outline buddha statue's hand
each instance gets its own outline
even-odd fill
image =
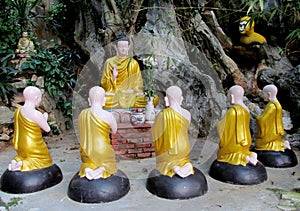
[[[137,95],[135,96],[141,96],[145,94],[143,92],[139,92],[135,94]]]
[[[115,80],[116,79],[118,75],[118,71],[116,66],[115,64],[113,71],[113,80]]]
[[[130,89],[128,90],[122,90],[122,93],[126,94],[130,94],[134,93],[134,90]]]
[[[114,93],[110,92],[106,92],[105,95],[110,96],[116,95]]]
[[[48,113],[46,112],[44,114],[43,112],[43,117],[46,121],[48,118]]]

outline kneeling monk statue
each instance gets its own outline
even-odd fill
[[[17,154],[8,166],[8,171],[3,174],[1,180],[1,190],[5,192],[14,193],[29,193],[38,191],[50,187],[59,183],[62,179],[62,174],[60,168],[54,164],[47,146],[42,137],[42,129],[46,132],[50,132],[50,127],[47,122],[48,117],[48,113],[42,113],[35,108],[40,104],[42,96],[41,90],[33,86],[29,86],[24,89],[23,94],[25,101],[24,105],[16,110],[14,116],[14,136],[12,142]]]
[[[103,109],[105,102],[105,93],[104,89],[98,86],[94,86],[89,91],[89,95],[88,100],[91,107],[82,110],[78,118],[78,125],[80,144],[80,151],[82,163],[79,172],[77,172],[70,182],[68,189],[68,196],[75,201],[86,203],[95,203],[108,202],[116,200],[127,194],[130,188],[129,178],[122,171],[117,169],[114,149],[110,143],[110,134],[116,133],[117,129],[117,123],[112,113],[109,112]]]

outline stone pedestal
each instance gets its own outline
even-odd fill
[[[1,181],[0,185],[1,187],[1,191],[9,193],[17,194],[30,193],[39,191],[56,185],[62,181],[63,177],[62,173],[59,167],[54,163],[52,166],[45,168],[28,171],[12,171],[6,170],[1,177]]]
[[[169,199],[188,199],[198,197],[204,195],[208,191],[208,187],[206,179],[203,173],[198,169],[194,167],[194,173],[184,178],[182,178],[176,174],[172,177],[161,175],[156,169],[152,170],[148,177],[146,185],[147,190],[153,194],[159,197]]]
[[[83,203],[96,203],[109,202],[117,200],[124,196],[129,192],[130,188],[130,183],[125,173],[120,170],[119,169],[117,173],[107,178],[101,178],[93,180],[88,180],[86,177],[80,178],[77,172],[72,179],[69,184],[68,191],[68,197],[75,201]]]
[[[215,160],[212,164],[209,171],[209,175],[213,178],[222,182],[233,184],[242,185],[253,185],[261,183],[267,180],[267,173],[265,168],[264,165],[259,162],[254,166],[255,165],[247,164],[246,166],[240,165],[232,165],[232,164]]]

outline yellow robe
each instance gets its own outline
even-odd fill
[[[176,166],[183,167],[186,163],[191,163],[189,159],[190,151],[190,145],[188,137],[188,133],[189,121],[180,114],[175,111],[171,108],[166,108],[158,115],[152,128],[152,136],[154,143],[155,147],[156,159],[156,169],[163,175],[171,177],[175,174],[173,168]],[[192,170],[192,174],[195,172]]]
[[[42,138],[42,132],[40,126],[34,122],[25,117],[21,112],[21,108],[19,108],[15,111],[14,118],[14,136],[12,142],[15,150],[16,150],[18,155],[13,160],[24,162],[21,168],[21,171],[27,171],[49,167],[49,166],[53,165],[52,159],[46,144]]]
[[[101,81],[101,85],[105,90],[107,92],[111,92],[116,94],[113,96],[106,96],[106,103],[104,107],[105,109],[122,108],[134,108],[132,107],[141,108],[145,108],[147,102],[144,95],[136,96],[136,94],[143,91],[143,81],[138,62],[131,57],[123,58],[118,57],[117,55],[106,60],[104,64],[102,76]],[[114,66],[116,66],[118,71],[118,76],[114,81],[112,78]],[[123,90],[134,90],[134,93],[122,93]]]
[[[82,111],[79,116],[78,121],[78,125],[80,141],[80,149],[82,164],[79,173],[80,178],[85,176],[85,168],[89,168],[94,170],[100,167],[105,167],[102,178],[106,178],[117,172],[117,169],[114,151],[110,143],[110,125],[96,117],[89,108]]]
[[[270,101],[266,106],[264,111],[262,115],[257,116],[256,120],[257,124],[257,138],[255,142],[256,148],[258,150],[284,151],[284,140],[281,140],[281,138],[284,134],[284,129],[282,119],[282,108],[279,102],[277,101]]]
[[[218,124],[218,132],[220,140],[219,147],[217,154],[217,160],[221,162],[226,162],[235,165],[241,165],[246,166],[247,163],[246,158],[247,156],[251,156],[253,152],[250,152],[249,148],[250,148],[252,142],[251,137],[249,123],[250,125],[250,115],[248,111],[240,105],[236,104],[229,108],[227,112],[223,118]]]

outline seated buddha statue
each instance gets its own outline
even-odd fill
[[[228,96],[231,106],[218,124],[217,127],[219,138],[219,148],[217,152],[217,160],[211,165],[209,174],[214,178],[221,181],[236,184],[257,184],[267,179],[267,174],[263,165],[258,162],[256,153],[251,151],[250,148],[252,141],[250,131],[250,115],[249,110],[243,101],[244,90],[240,85],[235,85],[230,88],[228,92]]]
[[[35,108],[40,104],[42,95],[41,90],[33,86],[29,86],[24,89],[23,94],[25,101],[24,105],[16,110],[14,116],[14,134],[12,143],[17,154],[10,163],[6,172],[2,175],[1,182],[1,190],[5,192],[14,193],[28,193],[38,191],[50,187],[59,183],[62,179],[62,173],[58,166],[54,164],[46,143],[44,141],[42,135],[42,130],[46,132],[50,132],[50,127],[47,122],[48,117],[48,113],[42,113]]]
[[[266,41],[265,37],[255,32],[254,31],[254,27],[255,23],[253,19],[252,21],[250,16],[245,16],[240,19],[239,27],[239,31],[242,35],[240,39],[240,42],[247,45],[254,44],[262,44],[266,43]]]
[[[68,195],[72,200],[84,203],[95,203],[108,202],[116,200],[127,194],[130,188],[129,180],[124,172],[117,169],[114,149],[110,143],[110,134],[116,133],[117,129],[117,123],[112,113],[109,112],[103,109],[105,102],[105,92],[103,88],[98,86],[94,86],[89,91],[89,95],[88,100],[90,107],[82,110],[78,118],[78,127],[80,143],[80,152],[82,164],[79,170],[70,181],[68,189]]]
[[[149,174],[147,182],[147,189],[151,192],[163,198],[178,199],[190,198],[202,195],[207,191],[207,185],[205,177],[198,169],[194,167],[189,159],[190,151],[190,144],[188,134],[188,130],[191,120],[191,115],[189,111],[181,107],[181,105],[183,98],[181,89],[176,86],[171,86],[166,91],[166,95],[165,99],[167,108],[163,109],[158,115],[152,128],[152,136],[155,148],[156,162],[156,169]],[[185,187],[185,190],[182,189],[183,183]]]
[[[133,58],[127,55],[129,51],[130,45],[130,41],[123,33],[116,38],[115,47],[117,55],[106,60],[103,66],[103,70],[101,80],[101,87],[103,87],[106,93],[106,103],[103,109],[126,108],[145,108],[147,101],[143,92],[143,81],[142,76],[138,62]],[[158,102],[158,98],[156,95],[154,102],[155,106]]]
[[[293,166],[298,163],[296,157],[291,150],[290,142],[281,139],[285,132],[282,119],[282,108],[276,96],[278,91],[276,85],[266,85],[262,91],[262,96],[263,100],[268,102],[262,114],[256,117],[257,131],[257,136],[255,142],[255,150],[258,154],[259,160],[267,166],[272,167],[289,167]]]
[[[19,57],[27,58],[30,57],[28,53],[30,52],[34,52],[35,54],[36,50],[35,51],[34,46],[33,42],[28,38],[28,33],[26,32],[22,32],[22,37],[19,39],[17,47],[16,52],[17,53]]]

